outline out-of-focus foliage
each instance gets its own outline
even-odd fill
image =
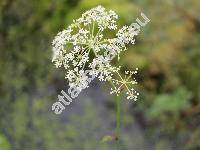
[[[96,92],[98,96],[88,101],[75,101],[76,105],[84,104],[83,106],[71,107],[61,116],[55,116],[50,109],[53,102],[55,102],[57,95],[62,89],[66,89],[67,82],[63,81],[64,75],[63,70],[58,70],[54,68],[51,62],[51,42],[54,36],[61,30],[71,23],[73,19],[79,17],[82,12],[95,6],[100,4],[105,6],[106,8],[115,10],[120,16],[119,26],[133,22],[139,16],[141,11],[145,13],[151,20],[149,24],[143,28],[136,40],[136,44],[130,47],[129,50],[122,54],[123,59],[118,63],[125,69],[139,68],[140,72],[138,77],[139,83],[138,89],[141,95],[136,103],[123,100],[122,133],[122,145],[125,150],[140,149],[188,149],[195,150],[200,148],[200,41],[200,0],[195,0],[93,0],[0,0],[0,134],[0,150],[14,149],[15,150],[33,150],[37,149],[46,150],[65,149],[74,150],[79,149],[90,150],[97,149],[104,150],[114,148],[112,141],[105,143],[100,142],[103,136],[113,134],[115,126],[115,107],[114,102],[111,97],[104,98],[107,102],[94,100],[99,98],[103,99],[102,93]],[[97,108],[104,105],[103,110]],[[87,89],[86,92],[92,89]]]
[[[155,99],[152,105],[147,114],[151,118],[158,118],[158,117],[163,114],[161,113],[165,113],[169,112],[175,114],[173,115],[178,115],[179,112],[189,107],[189,101],[188,101],[190,97],[189,93],[185,90],[183,89],[179,89],[174,92],[175,93],[169,94],[159,94]]]
[[[5,137],[2,135],[0,135],[0,145],[1,149],[5,150],[9,150],[10,149],[9,144]]]

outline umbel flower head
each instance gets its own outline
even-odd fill
[[[107,11],[103,6],[98,6],[84,13],[79,19],[73,20],[73,23],[64,30],[58,33],[52,43],[53,47],[53,55],[52,62],[58,67],[64,67],[66,71],[66,78],[69,82],[69,87],[75,87],[80,91],[83,89],[88,87],[88,78],[91,76],[95,76],[101,81],[108,81],[112,86],[110,94],[118,94],[123,90],[121,89],[126,89],[127,99],[137,100],[137,95],[140,95],[131,86],[138,83],[134,80],[131,80],[133,75],[137,73],[137,69],[134,71],[125,71],[125,79],[120,74],[120,67],[115,67],[111,65],[111,60],[116,57],[120,58],[119,56],[121,52],[126,50],[126,45],[130,43],[134,44],[135,40],[134,38],[138,33],[133,26],[124,26],[116,32],[116,37],[112,38],[106,38],[106,32],[110,30],[115,30],[118,28],[116,23],[118,16],[115,12],[111,10]],[[86,73],[89,68],[90,72]]]

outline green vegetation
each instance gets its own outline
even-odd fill
[[[78,100],[75,100],[72,106],[68,107],[62,115],[56,116],[51,110],[51,105],[56,101],[58,93],[63,89],[67,89],[67,82],[64,78],[64,71],[55,68],[51,61],[51,42],[53,38],[57,33],[68,25],[84,11],[100,4],[104,5],[106,8],[115,10],[119,14],[120,18],[119,26],[133,22],[140,14],[141,9],[151,20],[150,23],[144,27],[136,40],[136,44],[130,47],[126,53],[122,54],[120,64],[125,70],[139,67],[139,74],[137,77],[139,84],[138,90],[140,94],[137,102],[127,101],[122,96],[121,107],[121,120],[120,133],[121,141],[120,146],[122,150],[147,149],[154,149],[158,150],[177,149],[195,150],[200,149],[200,48],[200,17],[199,12],[200,0],[194,0],[123,0],[13,0],[1,0],[0,3],[0,150],[99,150],[113,150],[115,142],[111,139],[115,131],[116,111],[115,98],[105,94],[108,93],[108,87],[102,87],[100,92],[98,91],[101,84],[96,84],[83,91]],[[102,140],[106,142],[101,142],[103,137],[108,137]]]

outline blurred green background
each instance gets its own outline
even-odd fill
[[[139,71],[137,78],[139,82],[138,90],[140,94],[138,102],[127,101],[124,97],[121,102],[122,108],[121,145],[123,150],[200,150],[200,13],[200,0],[0,0],[0,150],[114,150],[114,141],[102,143],[101,140],[104,135],[113,135],[115,128],[115,100],[113,96],[109,95],[109,86],[96,81],[92,82],[90,88],[84,90],[62,114],[57,116],[51,110],[52,104],[57,100],[57,96],[63,88],[67,90],[67,82],[64,78],[64,71],[55,68],[51,61],[52,54],[51,47],[51,42],[55,35],[70,24],[73,19],[77,18],[85,11],[100,4],[107,8],[116,11],[120,17],[119,22],[119,26],[132,23],[139,16],[141,12],[145,13],[151,21],[148,25],[143,28],[136,40],[136,44],[130,47],[129,50],[122,54],[119,64],[124,68],[132,69],[138,67]]]

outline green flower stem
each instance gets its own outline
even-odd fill
[[[116,145],[115,143],[116,147],[116,150],[120,150],[120,125],[121,119],[120,118],[121,110],[120,106],[121,108],[121,102],[120,95],[117,95],[116,98]],[[110,84],[114,87],[114,85],[112,81],[110,80],[109,79]]]
[[[117,108],[116,115],[116,123],[117,121],[116,130],[116,137],[117,135],[116,140],[116,150],[120,150],[120,110],[121,112],[120,107],[120,100],[121,102],[120,97],[121,96],[117,96],[116,99]]]

